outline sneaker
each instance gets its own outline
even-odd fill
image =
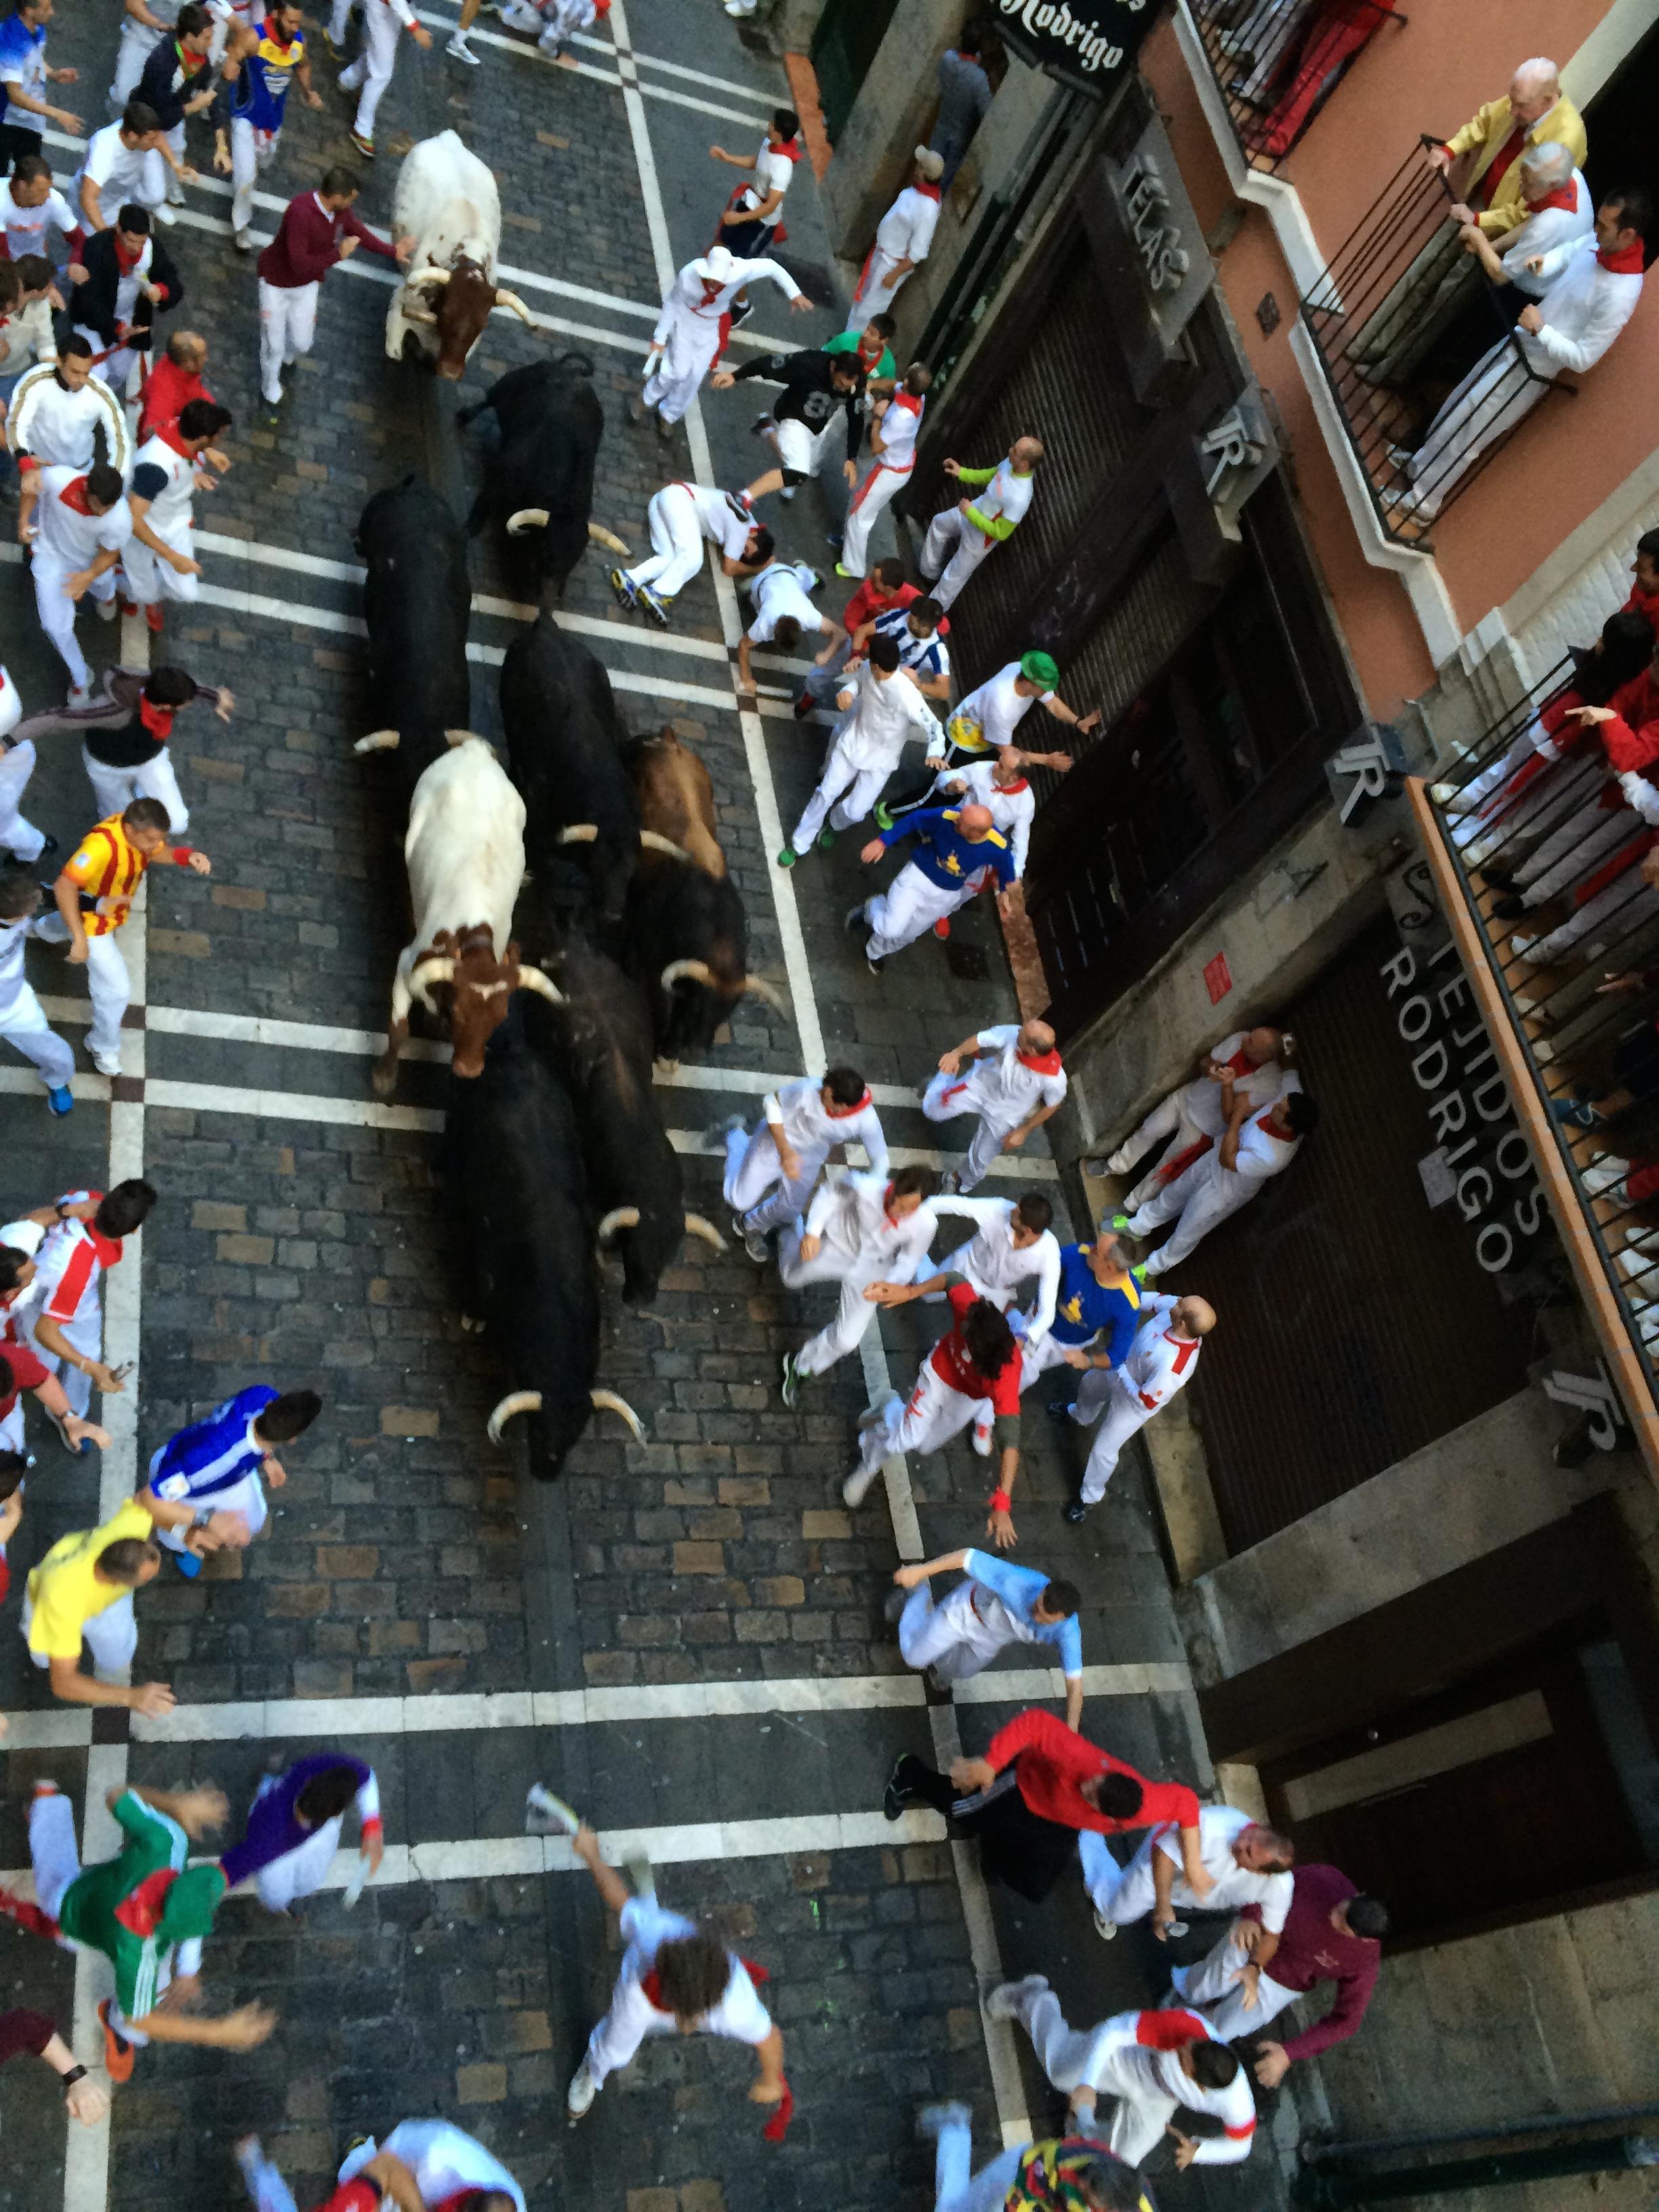
[[[951,937],[951,927],[950,917],[946,916],[939,919],[933,925],[933,933],[939,939],[946,940]]]
[[[793,502],[798,487],[786,485],[780,489],[778,495],[781,501],[786,503]]]
[[[66,1085],[55,1085],[47,1089],[46,1100],[50,1112],[54,1115],[61,1117],[69,1115],[73,1109],[74,1103],[71,1090]]]
[[[1540,941],[1537,938],[1528,938],[1517,934],[1510,938],[1510,948],[1515,957],[1530,960],[1536,957],[1536,948]]]
[[[120,1075],[122,1071],[118,1055],[99,1054],[95,1053],[92,1055],[94,1066],[99,1073],[110,1079],[113,1079]]]
[[[363,158],[371,160],[374,158],[374,148],[373,141],[363,137],[354,128],[348,134],[353,145]]]
[[[1104,1913],[1097,1909],[1092,1917],[1095,1931],[1101,1940],[1108,1942],[1115,1939],[1119,1931],[1118,1925],[1106,1917]]]
[[[802,693],[793,702],[793,716],[798,720],[805,720],[813,711],[813,702],[809,694]]]
[[[972,1434],[972,1446],[976,1455],[988,1459],[992,1455],[993,1443],[993,1433],[990,1425],[975,1423]]]
[[[635,395],[629,400],[628,410],[630,420],[635,423],[642,423],[654,410],[647,404],[641,395]]]
[[[793,1355],[785,1354],[782,1360],[781,1390],[781,1401],[786,1408],[793,1408],[797,1401],[799,1389],[803,1377],[796,1364]]]
[[[71,684],[67,694],[67,704],[71,708],[82,708],[90,704],[91,692],[90,684]]]
[[[838,560],[836,564],[835,574],[840,578],[846,580],[854,580],[858,574],[847,568],[842,561]]]
[[[584,2116],[591,2107],[598,2093],[598,2084],[593,2081],[585,2057],[570,2081],[567,2094],[567,2112],[573,2124]]]
[[[144,605],[144,617],[146,626],[152,634],[161,635],[164,629],[164,610],[160,602]]]
[[[582,1825],[581,1816],[566,1802],[538,1783],[532,1784],[526,1793],[526,1831],[533,1834],[574,1836]]]
[[[632,611],[636,604],[636,589],[624,572],[618,568],[612,568],[607,573],[607,579],[618,602],[627,610]]]
[[[894,823],[894,818],[885,802],[878,800],[874,810],[874,817],[879,829],[884,831],[890,830]]]
[[[826,850],[833,847],[836,838],[836,833],[833,829],[826,828],[820,833],[817,842],[820,849]]]
[[[1552,1109],[1553,1116],[1559,1125],[1589,1132],[1603,1125],[1604,1119],[1589,1102],[1563,1096],[1554,1101]]]
[[[878,975],[882,973],[883,963],[869,953],[866,947],[866,962],[867,971],[872,975]]]
[[[108,599],[94,601],[99,619],[106,623],[112,623],[117,619],[119,611],[115,598],[112,594]]]
[[[842,1502],[851,1510],[856,1510],[863,1502],[880,1470],[878,1467],[869,1471],[860,1468],[845,1480],[842,1488]]]
[[[78,1442],[71,1439],[65,1419],[48,1408],[43,1408],[50,1423],[57,1431],[64,1448],[71,1455],[79,1456],[86,1455],[91,1448],[89,1440],[82,1437]]]
[[[742,1240],[746,1254],[756,1265],[764,1266],[771,1257],[766,1235],[758,1231],[750,1231],[743,1234]]]
[[[671,422],[659,412],[656,423],[656,431],[660,441],[667,441],[672,439],[677,425]]]
[[[472,66],[481,65],[481,58],[467,44],[465,35],[458,30],[447,42],[445,51],[449,57]]]
[[[1068,1522],[1074,1525],[1079,1523],[1085,1518],[1089,1507],[1080,1498],[1069,1503],[1064,1510],[1064,1516]]]
[[[186,1550],[172,1553],[179,1571],[185,1578],[193,1580],[198,1577],[202,1571],[202,1560],[198,1555]]]
[[[233,241],[235,251],[242,254],[251,254],[254,249],[254,241],[251,230],[246,228],[234,230]]]
[[[757,416],[750,424],[750,434],[758,437],[763,435],[765,432],[775,427],[770,411],[767,410]]]
[[[111,2000],[106,1998],[97,2004],[97,2016],[103,2028],[105,2051],[105,2068],[112,2082],[118,2085],[125,2084],[131,2076],[136,2055],[135,2047],[118,2034],[111,2024],[109,2015]]]
[[[884,1600],[883,1607],[884,1618],[890,1626],[896,1626],[912,1593],[901,1586],[896,1585],[890,1589]]]
[[[918,2115],[916,2124],[918,2136],[926,2140],[936,2140],[948,2125],[971,2126],[971,2110],[965,2104],[953,2102],[925,2106]]]
[[[167,226],[173,226],[178,221],[176,207],[184,204],[181,200],[175,203],[166,203],[152,207],[150,210],[153,220]]]
[[[1006,1983],[991,1991],[985,2000],[984,2009],[988,2017],[998,2020],[1012,2020],[1018,2017],[1026,1997],[1034,1998],[1049,1987],[1048,1977],[1035,1973],[1015,1982]]]
[[[1105,1172],[1115,1176],[1125,1176],[1133,1164],[1133,1158],[1125,1148],[1121,1147],[1107,1157],[1103,1164]]]
[[[776,855],[776,864],[780,868],[789,869],[796,865],[799,856],[791,846],[786,845]]]
[[[731,327],[736,327],[747,319],[752,311],[753,302],[745,298],[733,302],[728,312]]]
[[[945,1170],[941,1175],[939,1189],[941,1196],[952,1196],[960,1194],[960,1172],[953,1169]]]
[[[884,1788],[883,1807],[884,1818],[890,1822],[896,1822],[901,1818],[912,1793],[901,1782],[900,1776],[910,1760],[911,1754],[901,1752],[896,1757]]]
[[[1132,1216],[1121,1211],[1111,1215],[1109,1226],[1115,1231],[1132,1233]]]
[[[1075,1400],[1060,1400],[1056,1398],[1048,1401],[1045,1409],[1049,1418],[1058,1422],[1072,1422],[1075,1411]]]
[[[669,626],[669,609],[672,603],[672,598],[662,598],[648,586],[635,586],[635,604],[645,611],[648,617],[659,627],[666,629]]]

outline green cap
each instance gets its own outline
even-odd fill
[[[216,1905],[227,1891],[227,1879],[221,1868],[216,1864],[191,1868],[181,1872],[168,1887],[156,1931],[164,1945],[205,1936],[211,1931]]]
[[[1052,690],[1058,684],[1059,672],[1055,660],[1045,652],[1033,650],[1023,654],[1019,663],[1019,673],[1028,681],[1036,684],[1045,691]]]

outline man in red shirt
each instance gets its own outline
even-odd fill
[[[987,1875],[1036,1902],[1045,1897],[1074,1856],[1079,1830],[1115,1835],[1146,1827],[1171,1826],[1179,1830],[1183,1868],[1194,1896],[1201,1899],[1214,1885],[1200,1858],[1200,1808],[1195,1791],[1183,1784],[1149,1781],[1129,1765],[1078,1735],[1051,1712],[1033,1707],[1017,1716],[994,1736],[981,1757],[957,1759],[947,1778],[908,1753],[896,1759],[886,1788],[883,1808],[889,1820],[899,1819],[907,1800],[916,1797],[951,1819],[955,1833],[980,1837]]]
[[[277,234],[260,255],[257,264],[261,325],[260,354],[262,392],[273,410],[283,398],[282,368],[312,350],[320,284],[328,270],[361,247],[404,265],[415,241],[407,236],[388,243],[350,211],[361,187],[352,171],[337,165],[325,171],[318,191],[296,195],[285,210]]]
[[[993,1449],[1002,1451],[998,1482],[989,1502],[986,1533],[1000,1550],[1012,1547],[1017,1539],[1010,1516],[1012,1491],[1019,1462],[1020,1394],[1024,1378],[1020,1347],[1003,1312],[967,1283],[957,1279],[947,1291],[955,1324],[925,1360],[908,1402],[896,1395],[860,1418],[860,1461],[842,1487],[844,1502],[853,1509],[860,1504],[887,1457],[907,1452],[935,1453],[973,1420],[980,1400],[988,1400],[993,1412]]]
[[[1635,548],[1632,589],[1623,611],[1640,613],[1649,622],[1659,640],[1659,529],[1647,531],[1639,537]]]
[[[152,367],[143,388],[142,416],[135,448],[177,420],[185,405],[197,398],[214,401],[215,396],[203,380],[208,354],[207,342],[197,332],[179,330],[170,336],[163,353]]]
[[[1255,2078],[1266,2088],[1277,2087],[1293,2062],[1314,2057],[1355,2033],[1370,2002],[1380,1969],[1381,1939],[1389,1930],[1389,1912],[1380,1899],[1359,1893],[1351,1880],[1333,1866],[1315,1863],[1296,1867],[1292,1905],[1267,1971],[1255,1961],[1264,1935],[1259,1905],[1247,1906],[1209,1955],[1190,1966],[1173,1968],[1171,1980],[1183,2002],[1203,2010],[1216,2039],[1225,2043],[1263,2027],[1322,1979],[1335,1980],[1337,1999],[1324,2018],[1284,2042],[1262,2039],[1255,2063]]]
[[[797,719],[803,719],[817,707],[831,707],[842,685],[842,674],[853,655],[857,631],[893,606],[907,606],[922,595],[919,586],[905,580],[903,562],[891,556],[878,563],[847,602],[838,627],[818,655],[793,708]],[[948,630],[948,622],[940,624],[941,635]]]

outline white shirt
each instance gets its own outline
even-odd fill
[[[88,566],[100,550],[120,551],[131,536],[131,514],[125,495],[102,515],[83,511],[85,473],[64,465],[39,471],[40,492],[33,514],[39,527],[37,547],[77,571]]]
[[[398,2158],[410,2168],[422,2201],[428,2204],[441,2203],[469,2189],[494,2191],[507,2194],[517,2212],[525,2212],[525,2197],[516,2180],[484,2146],[449,2123],[437,2118],[400,2122],[380,2145],[370,2136],[349,2152],[340,2169],[340,2179],[349,2180],[381,2150]]]
[[[81,183],[88,177],[98,189],[106,222],[112,222],[120,206],[131,200],[144,204],[142,189],[152,173],[150,153],[125,146],[121,140],[121,126],[118,120],[97,130],[88,141],[86,152],[72,181],[78,203]]]
[[[830,1114],[823,1104],[823,1079],[809,1077],[782,1085],[763,1101],[763,1114],[767,1123],[781,1126],[787,1142],[800,1158],[805,1171],[810,1158],[814,1172],[836,1145],[861,1143],[868,1156],[871,1173],[885,1177],[889,1156],[884,1131],[872,1103],[849,1111]]]
[[[1019,694],[1013,688],[1020,675],[1018,662],[1010,662],[961,701],[955,713],[979,725],[988,747],[994,751],[1012,742],[1020,721],[1033,705],[1055,696],[1053,692]]]
[[[912,1282],[921,1272],[938,1227],[941,1201],[926,1200],[902,1217],[895,1220],[886,1210],[887,1174],[859,1172],[822,1182],[811,1199],[805,1218],[805,1230],[845,1262],[846,1272],[872,1280]],[[943,1201],[943,1208],[955,1211],[957,1200]]]
[[[937,781],[940,789],[959,783],[966,785],[968,799],[988,808],[996,828],[1007,840],[1012,854],[1016,880],[1025,873],[1030,830],[1036,810],[1035,796],[1023,774],[1012,787],[1001,787],[994,781],[995,762],[987,758],[942,771]]]
[[[792,180],[795,164],[787,155],[772,150],[768,140],[763,140],[757,154],[752,184],[743,189],[736,204],[741,209],[752,210],[760,206],[775,190],[780,194],[779,206],[764,219],[769,228],[781,219],[783,198]]]
[[[15,262],[27,255],[44,254],[47,228],[54,228],[66,236],[79,226],[78,220],[60,192],[52,188],[39,207],[24,208],[16,204],[11,185],[0,196],[0,228],[3,230],[9,257]]]
[[[91,466],[95,457],[94,432],[100,424],[105,430],[106,455],[112,465],[125,472],[131,453],[125,413],[107,384],[94,373],[73,392],[59,382],[55,366],[43,362],[27,372],[16,386],[7,428],[8,442],[14,455],[27,452],[43,464],[64,464],[82,471]]]
[[[1241,1183],[1256,1184],[1266,1181],[1288,1166],[1299,1149],[1300,1137],[1282,1137],[1267,1126],[1269,1109],[1246,1120],[1241,1130],[1235,1167],[1231,1171],[1219,1167],[1217,1153],[1218,1174],[1236,1174]]]
[[[1047,1335],[1052,1324],[1061,1272],[1061,1249],[1051,1230],[1043,1231],[1034,1243],[1022,1248],[1014,1245],[1012,1218],[1018,1200],[978,1200],[959,1202],[972,1206],[981,1225],[971,1243],[953,1259],[980,1293],[1006,1311],[1021,1283],[1036,1279],[1038,1292],[1024,1334],[1033,1347]]]
[[[911,395],[902,391],[895,391],[879,422],[879,433],[884,447],[878,459],[880,466],[899,472],[908,471],[914,466],[916,443],[926,406],[926,395]]]
[[[1058,1106],[1066,1096],[1067,1079],[1063,1069],[1051,1075],[1028,1066],[1018,1056],[1019,1024],[997,1025],[977,1033],[975,1042],[983,1053],[962,1076],[969,1101],[987,1120],[1008,1129],[1016,1127],[1040,1106]]]
[[[878,251],[894,259],[907,259],[918,265],[927,258],[940,212],[941,197],[938,187],[927,193],[913,184],[902,191],[879,222],[874,241]]]
[[[1179,1300],[1164,1293],[1143,1296],[1140,1308],[1146,1316],[1116,1375],[1120,1384],[1148,1415],[1156,1412],[1183,1389],[1195,1370],[1202,1340],[1178,1337],[1168,1327],[1168,1317]]]
[[[703,325],[718,325],[739,289],[766,277],[778,284],[789,300],[801,296],[799,288],[782,266],[769,258],[733,259],[732,277],[718,289],[700,276],[696,261],[682,265],[671,285],[653,335],[654,343],[667,345],[678,320],[687,316]]]
[[[674,2015],[652,2004],[641,1985],[663,1942],[683,1939],[696,1933],[694,1923],[684,1916],[665,1910],[649,1899],[633,1898],[622,1908],[618,1921],[626,1946],[611,2009],[613,2020],[625,2014],[638,2016],[648,2028],[673,2021]],[[731,1974],[720,2002],[697,2021],[697,2030],[756,2046],[765,2040],[773,2025],[746,1969],[734,1954],[729,1954]]]
[[[24,957],[27,940],[49,916],[42,913],[9,920],[0,920],[0,1024],[10,1016],[27,988],[24,969]]]
[[[1601,265],[1593,232],[1548,254],[1537,282],[1543,287],[1537,303],[1544,325],[1536,334],[1519,330],[1516,334],[1528,361],[1537,374],[1552,379],[1562,368],[1582,373],[1593,367],[1605,355],[1635,311],[1644,283],[1641,274],[1619,274]]]
[[[805,635],[821,632],[824,621],[808,595],[817,581],[813,571],[805,565],[775,561],[751,580],[749,586],[755,616],[746,634],[751,645],[761,645],[774,640],[779,621],[792,617],[799,623]]]
[[[740,560],[754,525],[752,519],[738,507],[724,490],[682,482],[677,487],[690,496],[702,538],[717,547],[724,556]]]
[[[0,735],[9,734],[21,717],[21,702],[20,695],[4,665],[0,665]]]
[[[939,723],[916,684],[899,668],[884,678],[867,659],[860,664],[855,678],[854,704],[837,729],[836,741],[846,756],[868,769],[896,768],[907,742],[921,742],[927,750],[942,749]]]
[[[1547,208],[1530,215],[1504,239],[1499,258],[1512,284],[1532,298],[1537,298],[1547,284],[1547,273],[1535,276],[1522,265],[1528,258],[1549,253],[1593,231],[1594,210],[1590,191],[1581,173],[1575,167],[1571,177],[1577,200],[1572,210]]]
[[[1035,473],[1016,474],[1009,459],[1005,458],[988,483],[976,489],[968,485],[963,488],[970,502],[988,520],[1005,517],[1015,526],[1024,517],[1034,495]]]
[[[1256,1825],[1245,1812],[1224,1805],[1200,1808],[1198,1848],[1201,1863],[1215,1885],[1200,1901],[1193,1893],[1185,1878],[1180,1835],[1169,1828],[1153,1832],[1150,1843],[1178,1869],[1171,1893],[1172,1901],[1188,1910],[1237,1911],[1248,1905],[1260,1907],[1264,1929],[1273,1935],[1283,1931],[1292,1900],[1295,1875],[1291,1872],[1254,1871],[1239,1867],[1231,1847],[1243,1830]]]
[[[1183,1085],[1179,1094],[1183,1119],[1218,1141],[1226,1127],[1221,1083],[1200,1075]],[[1234,1098],[1248,1097],[1253,1105],[1264,1109],[1276,1102],[1285,1080],[1285,1072],[1275,1059],[1234,1076]],[[1246,1032],[1233,1032],[1214,1047],[1210,1057],[1224,1064],[1241,1054]]]
[[[1205,2088],[1182,2067],[1179,2050],[1157,2048],[1154,2039],[1161,2029],[1184,2016],[1193,2028],[1188,2042],[1211,2041],[1207,2023],[1200,2016],[1177,2007],[1170,2013],[1130,2013],[1116,2016],[1097,2031],[1100,2056],[1093,2069],[1095,2085],[1103,2092],[1162,2105],[1170,2102],[1219,2120],[1224,2133],[1199,2138],[1193,2162],[1209,2164],[1235,2163],[1249,2155],[1257,2123],[1249,2068],[1242,2063],[1231,2082],[1223,2088]]]
[[[197,460],[179,452],[159,432],[148,440],[136,456],[132,494],[150,499],[147,520],[152,530],[174,545],[188,532],[192,519],[192,501]],[[141,472],[159,470],[167,481],[160,489],[154,488],[154,477]]]

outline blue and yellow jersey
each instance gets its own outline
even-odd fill
[[[1051,1334],[1057,1342],[1079,1347],[1103,1331],[1109,1334],[1108,1350],[1114,1368],[1122,1365],[1141,1318],[1141,1291],[1133,1277],[1127,1273],[1111,1276],[1103,1284],[1097,1279],[1089,1263],[1090,1245],[1079,1243],[1062,1248],[1060,1283]]]

